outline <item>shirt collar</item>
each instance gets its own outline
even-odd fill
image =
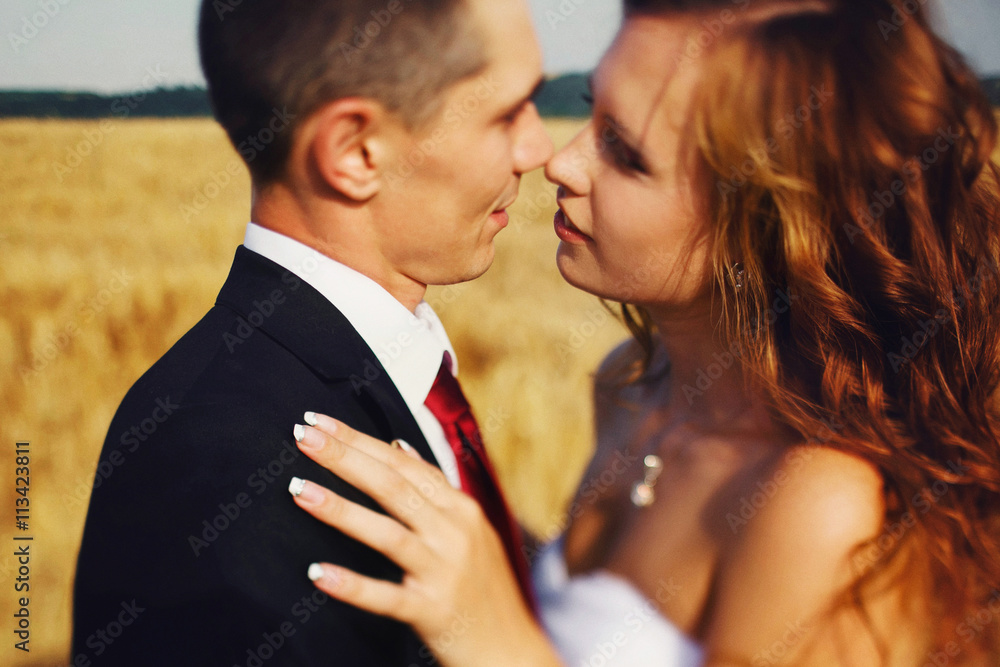
[[[286,268],[316,289],[340,311],[365,341],[389,376],[412,412],[424,403],[439,371],[444,353],[450,353],[453,374],[457,372],[456,356],[443,325],[431,306],[424,301],[419,302],[413,314],[381,286],[370,278],[295,240],[251,222],[247,227],[243,246]]]

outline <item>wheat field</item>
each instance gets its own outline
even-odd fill
[[[73,571],[98,456],[111,416],[128,387],[210,307],[225,278],[249,214],[249,180],[221,130],[211,120],[0,121],[0,200],[4,214],[0,229],[0,375],[0,452],[2,523],[0,530],[0,618],[0,665],[60,665],[68,663]],[[578,481],[591,449],[589,386],[591,373],[606,350],[627,335],[594,298],[565,285],[554,266],[554,190],[537,171],[524,179],[518,204],[511,209],[511,226],[497,238],[497,260],[487,275],[472,283],[432,290],[427,297],[445,322],[459,355],[463,383],[480,420],[499,474],[516,513],[533,532],[549,536],[561,528],[563,508]],[[30,536],[30,654],[14,649],[17,563],[15,536]],[[15,448],[17,441],[30,441],[29,530],[15,529]],[[557,146],[566,142],[580,125],[575,121],[548,121]]]

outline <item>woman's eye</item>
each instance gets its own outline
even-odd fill
[[[628,146],[610,126],[606,126],[601,135],[607,150],[610,154],[614,164],[622,170],[644,174],[649,173],[642,158],[635,150]]]
[[[616,151],[615,159],[618,164],[625,169],[635,172],[644,174],[648,173],[640,157],[628,148],[623,147],[622,150]]]
[[[592,108],[594,104],[594,99],[591,93],[587,92],[581,93],[581,98],[588,106]]]

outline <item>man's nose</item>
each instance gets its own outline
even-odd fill
[[[523,129],[518,138],[515,157],[515,166],[518,173],[526,173],[545,165],[552,156],[554,151],[553,143],[546,130],[536,107],[532,102],[525,109],[521,120]]]

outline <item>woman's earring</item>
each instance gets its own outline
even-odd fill
[[[745,271],[742,263],[736,262],[731,266],[730,274],[733,285],[736,290],[740,290],[744,287]]]
[[[663,470],[663,461],[659,456],[651,454],[644,457],[644,476],[642,481],[634,483],[632,489],[630,496],[631,501],[636,507],[643,508],[650,506],[655,500],[654,488],[659,477]]]

